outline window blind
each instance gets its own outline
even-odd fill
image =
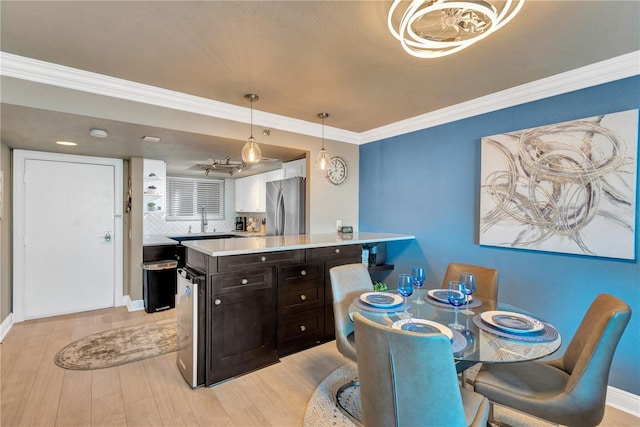
[[[207,219],[218,220],[224,219],[224,180],[219,180],[173,177],[167,177],[167,204],[166,208],[167,212],[167,220],[200,220],[203,206]]]

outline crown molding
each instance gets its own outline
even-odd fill
[[[360,134],[359,144],[364,144],[420,130],[490,112],[601,84],[606,83],[640,74],[640,51],[634,52],[566,72],[451,106],[364,132]]]
[[[495,93],[360,133],[326,126],[325,137],[331,140],[356,144],[363,144],[412,132],[568,92],[633,76],[640,74],[640,50],[631,53]],[[112,77],[0,51],[0,75],[50,85],[172,109],[243,123],[249,123],[239,117],[250,117],[250,109],[205,98]],[[320,133],[320,124],[269,113],[254,109],[254,124],[267,127],[315,137]]]
[[[243,123],[249,123],[250,107],[242,107],[192,95],[78,69],[0,51],[0,75],[74,90],[187,112]],[[254,124],[256,125],[317,137],[321,134],[321,124],[287,117],[254,109],[253,114]],[[331,127],[325,126],[325,138],[348,143],[357,143],[359,133]]]

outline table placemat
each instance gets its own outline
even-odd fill
[[[386,313],[401,312],[409,310],[412,307],[410,303],[404,303],[394,307],[382,308],[374,307],[361,301],[359,297],[358,297],[353,300],[353,304],[360,309],[367,311],[374,312]]]
[[[453,309],[455,307],[449,303],[442,302],[435,299],[431,297],[426,293],[421,297],[430,304],[438,307],[445,308],[449,308]],[[482,301],[478,298],[474,297],[468,304],[464,304],[458,307],[462,309],[467,308],[471,309],[472,308],[476,308],[482,305]]]
[[[451,329],[453,333],[452,344],[452,353],[456,353],[466,348],[467,344],[467,340],[461,333],[456,330]]]
[[[480,314],[478,314],[473,317],[474,324],[480,329],[486,332],[502,337],[516,340],[534,342],[545,342],[557,340],[559,334],[557,330],[550,324],[543,322],[545,328],[541,331],[530,333],[511,333],[492,326],[482,320]]]

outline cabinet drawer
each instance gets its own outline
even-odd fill
[[[321,307],[324,305],[324,280],[321,278],[290,283],[285,285],[279,284],[278,289],[278,313],[281,315],[287,315],[303,311],[309,309]]]
[[[278,267],[278,284],[284,284],[301,280],[305,280],[321,278],[323,277],[323,263],[314,263],[298,264],[287,266],[282,266]]]
[[[321,342],[324,334],[324,308],[319,308],[279,318],[278,331],[278,353],[281,355],[304,349],[317,344]]]
[[[362,251],[362,245],[342,245],[340,246],[333,246],[327,247],[306,249],[307,253],[307,261],[320,260],[327,260],[332,259],[361,257]]]
[[[272,266],[268,268],[242,271],[220,274],[214,274],[210,275],[213,294],[215,296],[231,293],[240,292],[251,292],[261,289],[270,288],[275,286],[275,270]]]
[[[242,255],[234,255],[218,257],[218,272],[223,272],[241,269],[251,268],[274,265],[280,263],[304,262],[304,250],[293,250],[291,251],[283,251],[265,252]]]

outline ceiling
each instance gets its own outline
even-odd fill
[[[356,133],[367,131],[635,51],[640,50],[640,1],[546,1],[528,0],[517,17],[500,30],[460,53],[436,59],[419,59],[406,54],[387,29],[387,15],[391,1],[205,1],[66,2],[4,1],[0,2],[0,41],[1,51],[247,108],[246,93],[257,93],[260,97],[254,109],[319,125],[317,113],[328,112],[327,126]],[[86,133],[89,127],[101,127],[121,136],[106,153],[98,141],[92,141],[85,154],[123,157],[154,155],[182,168],[193,168],[195,154],[203,160],[239,156],[241,142],[215,136],[106,120],[58,111],[14,105],[2,100],[2,140],[11,147],[54,151],[39,147],[54,135]],[[300,158],[305,151],[265,144],[264,156],[285,160]],[[133,137],[151,133],[176,142],[160,150],[144,143],[131,144]],[[255,134],[262,147],[265,135]],[[248,115],[235,120],[248,122]]]

